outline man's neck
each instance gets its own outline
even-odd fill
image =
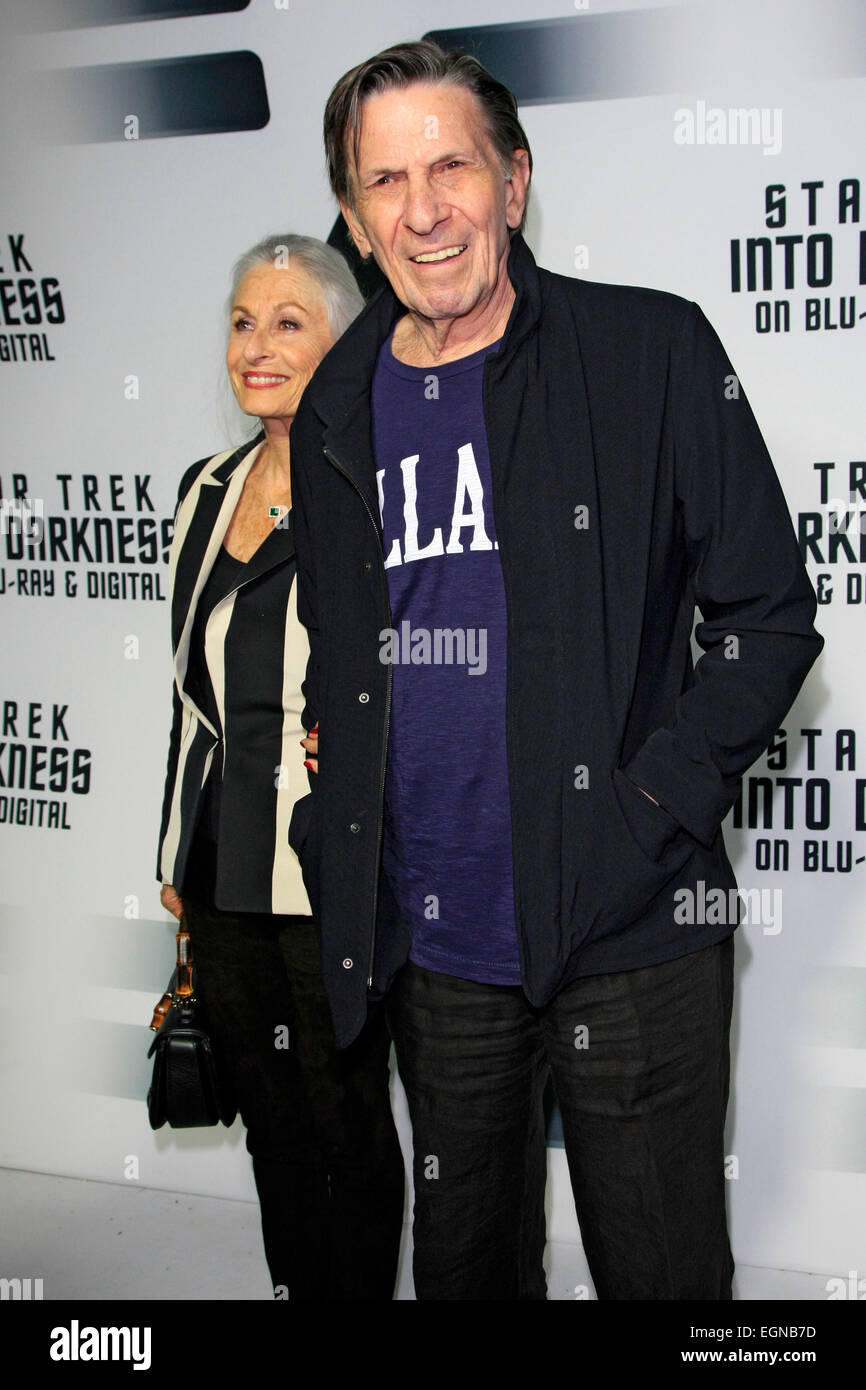
[[[431,320],[411,311],[397,321],[392,341],[392,353],[396,359],[408,365],[433,368],[471,355],[497,341],[503,336],[515,297],[513,285],[507,280],[503,293],[489,311],[468,325],[461,317],[444,320]]]

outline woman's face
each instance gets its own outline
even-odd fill
[[[287,268],[277,269],[270,265],[256,266],[241,282],[232,307],[226,362],[233,391],[243,412],[264,419],[293,419],[303,391],[333,341],[325,307],[316,281],[301,267],[292,261]]]

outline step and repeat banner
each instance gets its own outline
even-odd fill
[[[2,48],[3,182],[0,265],[2,731],[0,735],[0,1166],[253,1200],[255,1194],[241,1129],[151,1133],[145,1113],[150,1015],[173,966],[173,922],[160,907],[154,871],[171,705],[167,563],[177,485],[188,465],[246,436],[223,380],[224,306],[233,259],[267,233],[300,232],[328,238],[336,214],[324,173],[320,118],[331,86],[347,68],[391,43],[432,32],[429,5],[345,0],[38,0],[6,10]],[[767,438],[819,600],[818,625],[827,647],[766,755],[749,771],[725,833],[748,909],[738,935],[733,1079],[726,1163],[734,1254],[741,1263],[822,1273],[822,1297],[866,1297],[866,264],[866,8],[857,0],[687,4],[439,0],[433,34],[448,45],[470,48],[517,93],[536,162],[527,237],[539,263],[563,274],[659,287],[697,300],[716,326]],[[550,1127],[549,1236],[579,1242],[555,1112]],[[411,1143],[403,1093],[395,1078],[395,1104],[406,1151]]]

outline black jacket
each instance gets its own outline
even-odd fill
[[[508,621],[506,732],[512,817],[515,901],[524,988],[532,1004],[542,1005],[576,976],[635,968],[687,954],[728,936],[738,919],[681,925],[674,918],[676,888],[735,888],[720,829],[743,774],[768,744],[823,644],[813,627],[816,601],[795,541],[785,499],[747,401],[716,335],[697,306],[667,293],[574,280],[543,271],[519,234],[512,240],[507,269],[517,293],[501,347],[485,361],[483,395]],[[408,939],[380,865],[391,670],[379,661],[379,632],[391,625],[371,439],[370,386],[379,347],[404,309],[388,286],[378,293],[318,368],[292,427],[293,509],[299,582],[298,611],[311,636],[303,724],[320,723],[319,773],[294,811],[290,831],[322,935],[322,964],[340,1047],[349,1043],[364,1023],[367,996],[380,996],[407,955]],[[696,602],[703,618],[695,633],[704,653],[693,670],[690,641]]]

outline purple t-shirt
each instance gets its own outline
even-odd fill
[[[410,960],[430,970],[482,982],[513,985],[521,982],[513,896],[513,867],[505,733],[507,635],[504,585],[494,526],[490,466],[482,406],[483,362],[498,344],[434,369],[409,366],[393,358],[390,335],[379,354],[372,390],[373,433],[392,628],[380,634],[380,659],[394,665],[384,815],[383,867],[412,938]]]

